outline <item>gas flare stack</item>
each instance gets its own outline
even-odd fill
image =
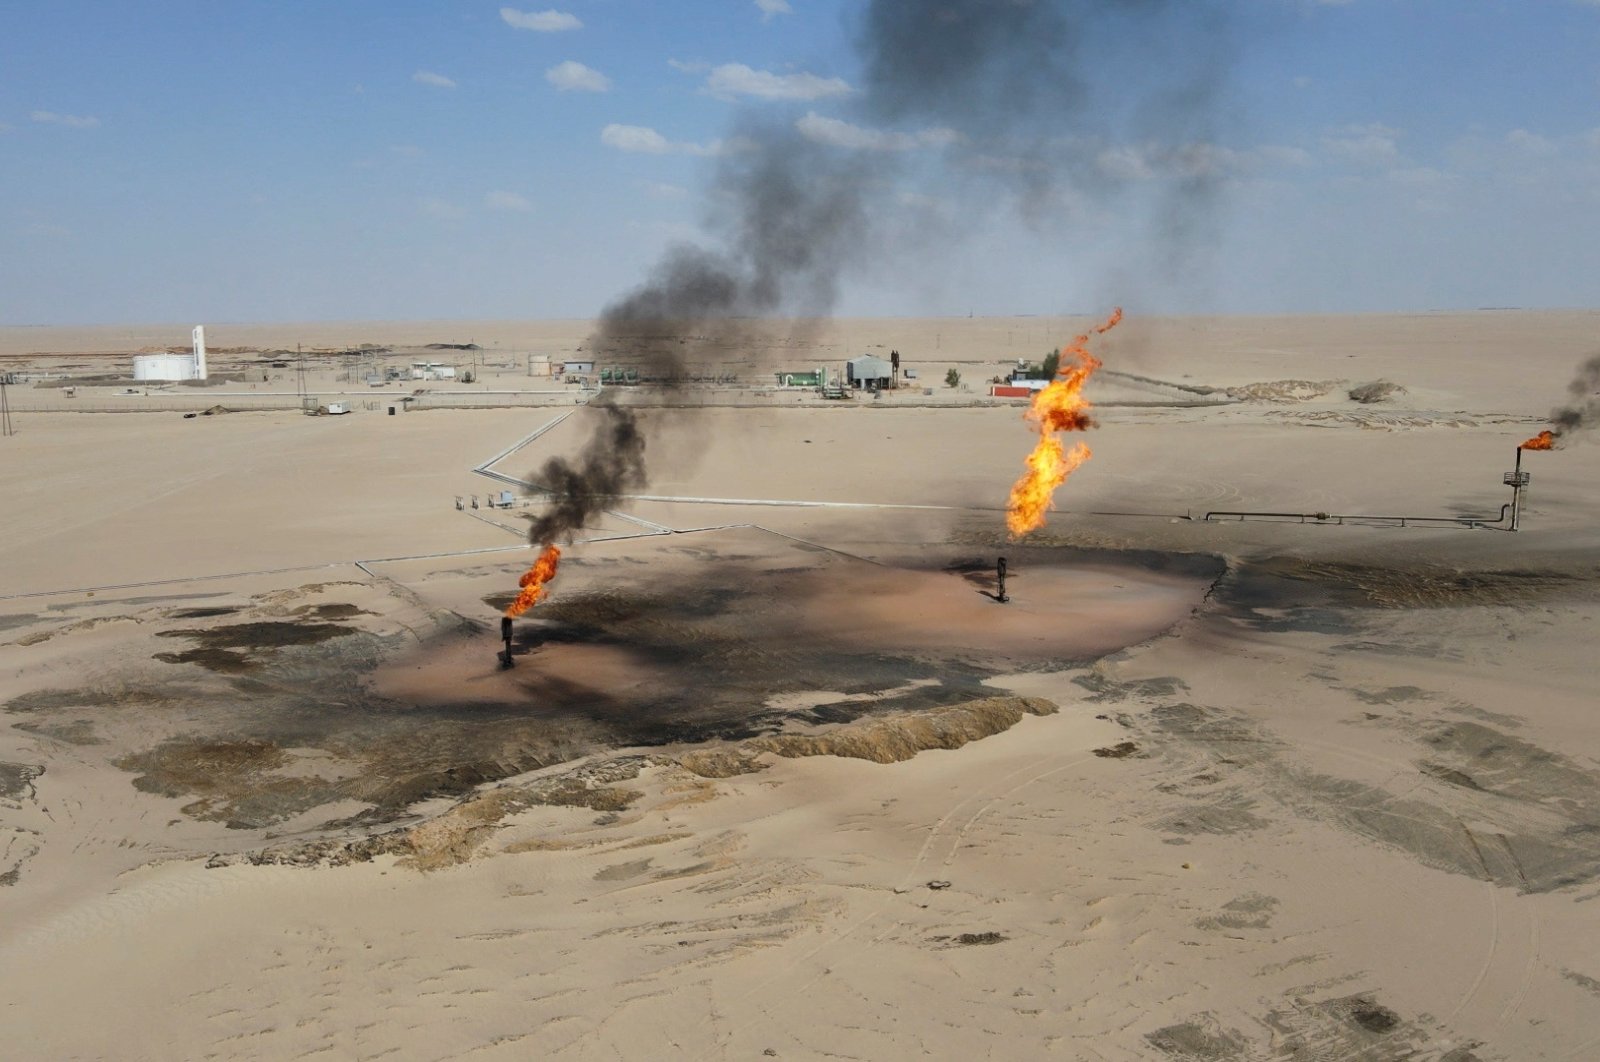
[[[504,646],[503,651],[499,656],[501,669],[511,669],[514,665],[512,650],[513,619],[509,616],[501,616],[501,633]]]
[[[1555,448],[1558,437],[1556,433],[1550,430],[1545,430],[1519,445],[1516,452],[1515,470],[1504,475],[1503,482],[1513,489],[1513,497],[1509,507],[1510,521],[1509,531],[1519,531],[1521,494],[1531,481],[1531,475],[1521,470],[1522,455],[1524,450],[1550,450]]]

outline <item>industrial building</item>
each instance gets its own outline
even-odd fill
[[[438,362],[412,362],[410,374],[413,380],[454,380],[456,376],[456,369],[454,365],[445,365]]]
[[[204,326],[196,326],[192,332],[193,349],[191,354],[162,353],[158,354],[136,355],[133,359],[133,376],[136,381],[145,382],[163,381],[174,382],[197,380],[203,381],[208,379],[204,330]]]
[[[846,364],[848,382],[854,387],[875,390],[891,388],[893,384],[893,367],[890,361],[870,355],[864,355],[857,358],[848,360]]]

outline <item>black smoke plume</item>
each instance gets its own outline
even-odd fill
[[[550,505],[529,529],[530,542],[545,546],[568,537],[596,512],[604,508],[610,496],[642,487],[647,481],[645,459],[645,440],[632,412],[604,401],[597,403],[607,414],[576,459],[551,458],[534,474],[534,481],[551,494]]]
[[[1167,188],[1154,207],[1153,238],[1171,252],[1155,256],[1165,263],[1183,259],[1175,249],[1206,239],[1219,172],[1203,147],[1212,132],[1227,63],[1221,0],[869,0],[862,8],[855,39],[863,75],[854,103],[859,126],[825,119],[762,124],[742,118],[719,161],[705,207],[709,245],[670,249],[644,284],[608,305],[586,347],[595,358],[638,369],[641,378],[659,387],[675,387],[711,355],[737,352],[751,336],[750,319],[789,317],[798,332],[831,313],[847,269],[890,258],[889,239],[929,227],[894,223],[901,177],[932,184],[932,192],[979,225],[1001,191],[1029,217],[1044,217],[1066,200],[1099,199],[1135,182]],[[529,531],[538,545],[569,538],[618,495],[647,484],[644,437],[634,410],[608,394],[589,407],[605,418],[576,459],[550,459],[531,479],[554,496],[550,507]],[[907,157],[933,153],[943,165],[917,168]]]
[[[1596,354],[1581,365],[1575,378],[1569,385],[1570,403],[1553,411],[1550,417],[1550,422],[1556,435],[1565,436],[1573,432],[1594,426],[1600,419],[1600,354]]]
[[[723,159],[716,177],[708,228],[721,239],[723,251],[683,245],[669,250],[646,283],[608,306],[586,348],[611,362],[638,367],[641,377],[655,386],[676,390],[690,373],[686,353],[737,349],[748,337],[750,319],[791,313],[806,318],[825,316],[835,304],[840,273],[866,243],[868,190],[874,182],[872,162],[831,151],[790,129],[751,126],[736,141],[743,146]],[[555,497],[549,510],[530,527],[530,540],[541,545],[568,538],[621,494],[647,484],[644,437],[634,410],[607,397],[590,405],[605,418],[576,459],[551,458],[531,479]]]

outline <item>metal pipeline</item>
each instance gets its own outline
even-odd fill
[[[1331,525],[1342,525],[1347,522],[1373,522],[1393,524],[1403,527],[1413,524],[1455,526],[1490,529],[1515,530],[1514,520],[1510,527],[1498,528],[1493,525],[1505,523],[1513,508],[1513,504],[1504,504],[1498,517],[1453,517],[1410,515],[1303,513],[1257,511],[1209,511],[1200,519],[1209,523],[1215,518],[1236,518],[1241,522],[1251,518]]]

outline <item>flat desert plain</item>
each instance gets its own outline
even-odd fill
[[[592,351],[587,321],[211,326],[213,377],[206,386],[133,383],[131,353],[186,341],[187,326],[0,330],[14,432],[0,442],[0,1041],[15,1058],[888,1058],[1588,1060],[1600,1056],[1600,487],[1593,439],[1575,429],[1553,451],[1521,453],[1520,530],[1506,512],[1519,444],[1543,428],[1600,342],[1600,313],[1502,312],[1308,318],[1138,318],[1095,340],[1093,456],[1059,491],[1045,527],[1012,541],[1003,508],[1034,439],[1019,400],[990,397],[990,380],[1083,332],[1088,317],[747,323],[736,342],[679,336],[691,382],[596,389],[594,378],[534,377],[530,355],[629,362],[627,345]],[[500,668],[500,615],[534,557],[527,527],[553,503],[540,478],[551,458],[607,460],[592,444],[609,402],[638,420],[650,478],[608,498],[565,548],[548,596],[513,626],[511,669]],[[918,374],[913,386],[838,400],[773,386],[778,374],[893,350]],[[473,369],[473,382],[394,382],[380,370],[431,358]],[[349,416],[306,416],[301,407],[343,401]]]

